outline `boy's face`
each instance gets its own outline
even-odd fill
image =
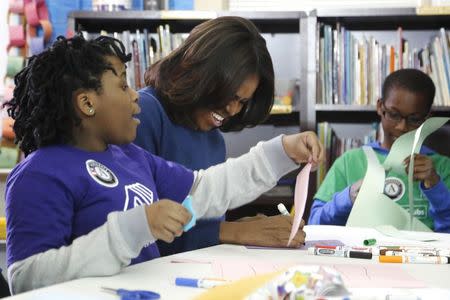
[[[115,71],[107,70],[102,77],[102,90],[100,94],[96,94],[96,101],[94,121],[94,127],[96,131],[96,137],[101,141],[107,144],[124,144],[132,142],[135,138],[136,134],[136,130],[139,122],[134,116],[140,112],[140,108],[137,103],[138,99],[138,95],[136,91],[128,86],[126,78],[126,70],[125,66],[118,57],[112,56],[106,58]]]
[[[428,102],[424,95],[419,93],[415,93],[402,88],[393,87],[389,92],[384,102],[378,99],[377,106],[377,112],[380,117],[384,133],[384,139],[382,146],[389,150],[396,139],[403,134],[416,129],[423,123],[428,116],[429,112],[428,107]]]

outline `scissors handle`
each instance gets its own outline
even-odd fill
[[[103,290],[110,291],[115,293],[120,296],[121,300],[143,300],[158,299],[160,298],[160,294],[152,291],[140,290],[135,290],[117,289],[102,287]]]

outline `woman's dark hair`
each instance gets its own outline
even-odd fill
[[[383,84],[382,89],[382,96],[381,101],[385,101],[390,91],[395,88],[401,88],[413,93],[421,94],[428,102],[428,112],[430,111],[434,100],[435,94],[435,86],[433,82],[430,77],[423,72],[417,69],[401,69],[394,72],[387,76]]]
[[[248,77],[254,74],[259,76],[259,84],[252,99],[240,111],[221,127],[221,131],[237,131],[247,127],[252,127],[264,121],[269,115],[274,99],[274,73],[272,61],[264,39],[251,21],[240,17],[220,17],[205,22],[195,27],[182,45],[167,56],[151,66],[144,76],[146,84],[155,88],[161,102],[170,118],[177,124],[195,128],[192,118],[192,112],[199,108],[217,109],[225,107],[234,97],[239,88]]]
[[[116,56],[124,63],[131,59],[131,54],[126,55],[124,45],[118,40],[109,37],[101,36],[94,40],[86,41],[82,35],[77,35],[69,40],[60,35],[50,48],[37,55],[32,56],[29,60],[28,65],[15,76],[14,81],[16,86],[13,93],[13,98],[3,105],[8,108],[8,113],[15,121],[13,128],[20,148],[26,155],[41,147],[54,144],[64,144],[73,140],[73,127],[79,125],[81,121],[75,112],[72,98],[74,92],[80,89],[93,90],[99,93],[102,91],[101,76],[107,70],[114,70],[110,63],[106,60],[106,56]]]

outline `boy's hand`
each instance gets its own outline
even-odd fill
[[[414,171],[413,178],[422,182],[427,189],[432,187],[438,183],[440,179],[439,175],[436,172],[432,160],[427,156],[419,154],[415,154],[414,159]],[[409,167],[410,157],[407,157],[404,162],[406,166],[406,173],[408,173]]]
[[[160,200],[146,207],[146,211],[147,221],[151,232],[155,238],[170,243],[174,240],[175,237],[179,237],[183,232],[183,226],[189,222],[192,216],[187,209],[186,209],[180,204],[172,200],[164,199],[165,200]]]
[[[357,181],[350,186],[350,199],[352,203],[353,205],[357,197],[363,182],[363,180],[361,179]]]
[[[311,162],[314,166],[323,161],[324,161],[325,154],[323,148],[323,146],[320,142],[315,133],[311,131],[299,133],[298,134],[288,135],[283,136],[282,142],[285,151],[288,156],[297,163]]]
[[[288,242],[293,221],[293,217],[281,215],[275,215],[277,216],[261,217],[253,217],[253,220],[250,218],[245,221],[237,222],[222,222],[220,226],[220,234],[219,238],[222,243],[227,243],[258,246],[277,247],[286,247]],[[300,228],[289,247],[297,248],[304,243],[306,234],[302,229],[304,225],[304,221],[302,220]]]

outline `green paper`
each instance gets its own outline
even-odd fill
[[[397,139],[392,146],[390,151],[383,165],[386,170],[392,170],[400,174],[406,175],[404,161],[412,152],[419,153],[421,147],[423,142],[427,136],[442,126],[450,120],[450,118],[438,117],[434,117],[428,119],[417,129],[404,134]],[[416,144],[414,140],[416,131],[420,131]]]
[[[404,160],[408,157],[413,158],[415,154],[419,152],[423,142],[427,136],[446,123],[450,120],[450,118],[437,117],[428,119],[417,129],[407,133],[398,138],[394,143],[383,165],[380,164],[372,148],[364,146],[363,149],[367,158],[367,171],[347,222],[346,226],[371,227],[373,228],[385,225],[390,225],[400,230],[423,231],[429,232],[432,230],[412,215],[413,199],[413,159],[411,159],[408,172],[408,180],[409,200],[410,213],[395,203],[383,193],[386,170],[393,170],[401,174],[406,174],[405,169]]]
[[[355,227],[368,227],[373,228],[382,225],[391,225],[400,230],[431,231],[428,227],[416,218],[410,219],[408,212],[394,202],[383,193],[385,177],[385,170],[379,162],[372,148],[364,145],[363,149],[367,157],[367,170],[363,182],[348,219],[346,226]]]

